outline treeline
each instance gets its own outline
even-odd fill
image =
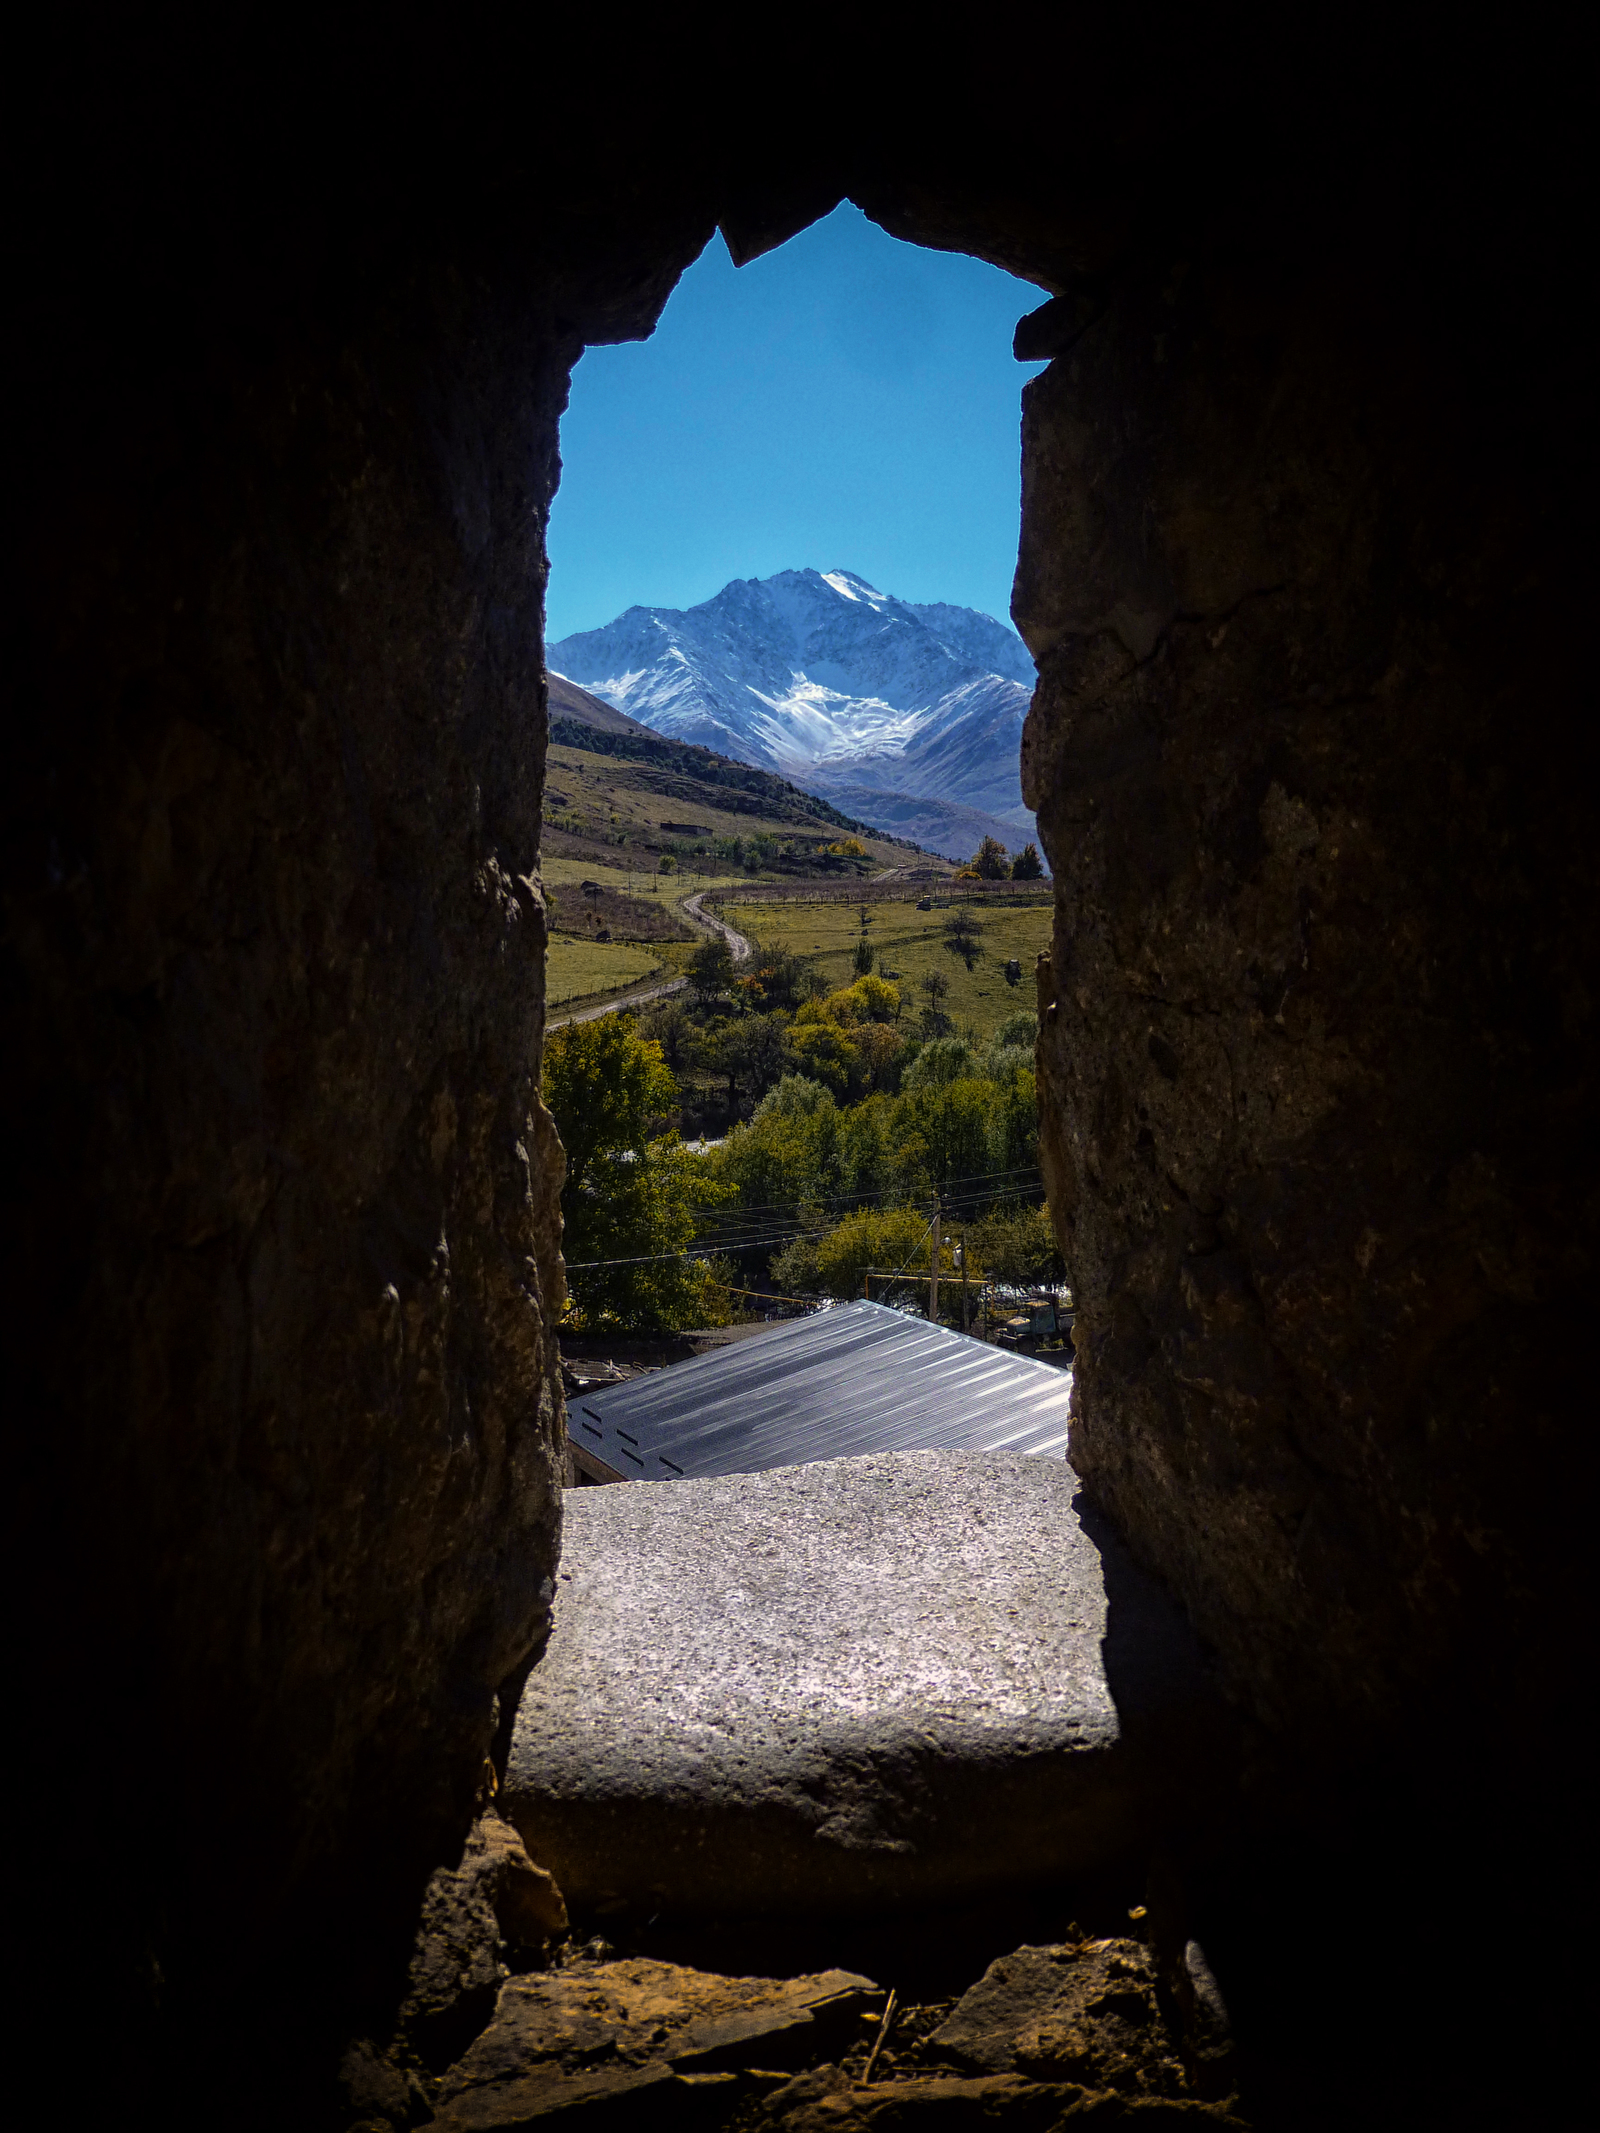
[[[661,840],[663,872],[711,859],[717,867],[746,873],[789,872],[842,874],[857,878],[875,871],[878,863],[856,838],[813,833],[789,836],[763,829],[746,835],[706,833],[693,837],[665,833]]]
[[[1033,1065],[1034,1015],[1016,1013],[986,1040],[952,1029],[934,1004],[912,1017],[898,986],[871,970],[831,993],[801,957],[757,949],[753,968],[738,978],[719,943],[697,950],[689,999],[557,1030],[546,1045],[544,1090],[570,1154],[563,1208],[572,1308],[585,1325],[672,1326],[718,1322],[736,1289],[793,1295],[859,1295],[865,1272],[929,1266],[929,1214],[937,1194],[943,1217],[942,1265],[1014,1283],[1054,1277],[1060,1270],[1042,1201]],[[692,1077],[708,1074],[725,1080],[735,1121],[718,1147],[691,1154],[671,1123]]]

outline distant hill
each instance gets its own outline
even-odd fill
[[[927,850],[952,859],[965,860],[976,854],[985,836],[992,836],[1014,853],[1033,837],[1008,820],[953,801],[877,790],[867,786],[841,782],[828,788],[835,802],[858,813],[880,833],[911,839]]]
[[[712,599],[688,610],[633,608],[604,628],[571,636],[550,647],[550,657],[588,693],[653,731],[780,774],[811,792],[839,800],[881,829],[907,821],[906,800],[927,803],[914,814],[940,852],[967,857],[985,832],[1015,848],[1035,834],[1020,791],[1020,737],[1035,678],[1030,657],[1017,634],[993,617],[944,603],[917,604],[882,593],[852,572],[805,570],[731,583]]]
[[[650,730],[614,707],[576,685],[562,674],[551,672],[547,674],[549,715],[553,726],[558,719],[573,721],[600,732],[619,734],[649,735]]]
[[[654,791],[692,801],[713,787],[716,805],[725,811],[800,826],[883,835],[883,828],[848,813],[781,777],[706,749],[657,734],[555,672],[548,673],[550,741],[558,745],[653,765],[666,775],[651,780]],[[888,830],[889,840],[917,852],[924,848],[904,830]],[[971,840],[974,851],[982,836]]]

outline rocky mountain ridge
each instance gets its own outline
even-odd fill
[[[883,593],[853,572],[804,569],[730,583],[711,599],[687,610],[635,607],[601,629],[572,635],[550,646],[549,666],[652,730],[776,771],[807,789],[834,799],[848,788],[850,809],[904,834],[913,815],[918,838],[961,856],[985,833],[1019,845],[1034,829],[1019,788],[1020,737],[1035,678],[1027,649],[1012,630],[991,616],[945,603],[916,604]]]

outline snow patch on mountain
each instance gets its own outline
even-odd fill
[[[1033,832],[1019,789],[1020,737],[1035,674],[1021,638],[994,617],[943,603],[916,604],[885,594],[853,572],[806,570],[732,583],[689,611],[634,607],[602,629],[572,635],[549,647],[550,667],[653,730],[777,771],[807,789],[922,797],[980,811],[1015,825],[1019,841]]]

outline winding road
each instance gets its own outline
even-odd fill
[[[670,995],[685,989],[689,981],[682,976],[668,980],[652,980],[626,988],[599,1003],[547,1018],[546,1032],[570,1023],[586,1022],[628,1007]],[[689,921],[713,936],[721,937],[728,946],[735,966],[747,961],[753,951],[749,939],[703,909],[702,899],[707,892],[702,889],[680,900],[678,907]]]
[[[733,962],[737,965],[748,960],[752,952],[752,945],[749,939],[719,919],[704,911],[701,900],[708,891],[701,890],[682,900],[680,907],[691,922],[705,927],[722,937],[729,947]]]

